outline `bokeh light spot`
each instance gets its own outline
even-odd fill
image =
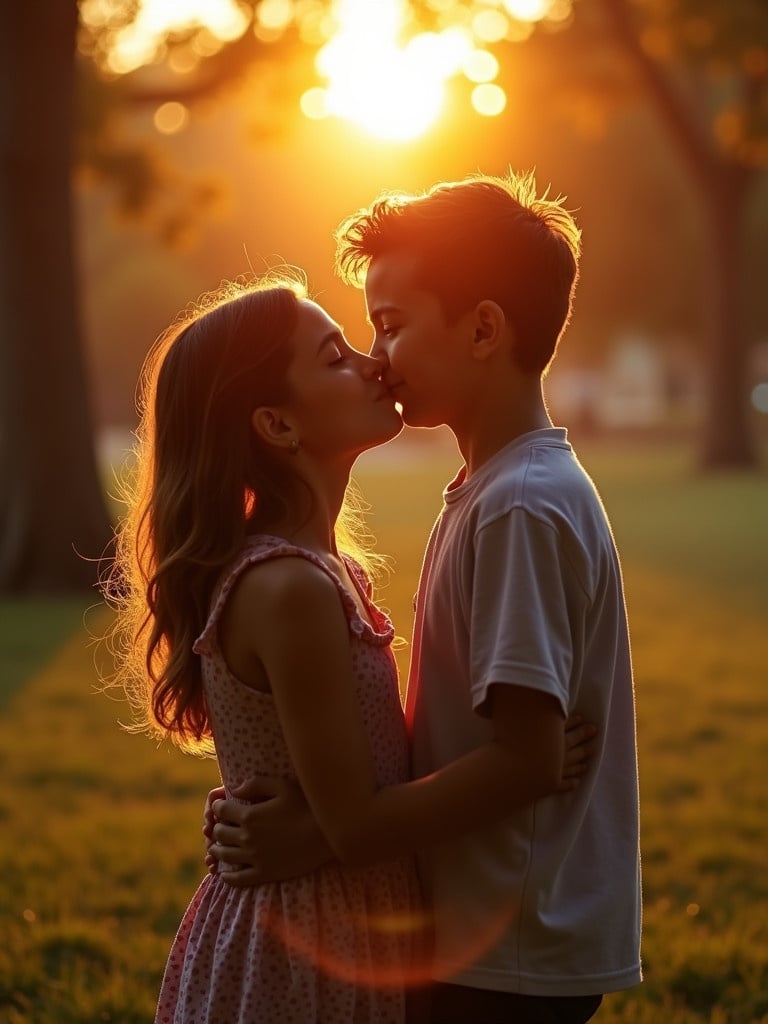
[[[495,9],[487,9],[477,13],[472,20],[472,29],[476,37],[484,42],[489,43],[499,42],[506,37],[509,29],[509,20],[502,11]]]
[[[189,111],[187,107],[177,101],[169,101],[158,107],[154,113],[153,122],[156,130],[163,134],[170,135],[178,133],[185,127],[189,119]]]
[[[200,61],[200,56],[190,47],[180,47],[172,50],[169,55],[168,59],[168,63],[171,70],[180,75],[189,74],[197,69]]]
[[[489,82],[496,78],[499,72],[499,63],[496,57],[488,51],[482,50],[474,50],[467,57],[463,65],[464,74],[471,81],[477,83]]]
[[[491,117],[500,115],[506,107],[507,99],[506,94],[500,86],[488,83],[484,83],[476,86],[473,90],[471,96],[471,102],[474,109],[483,116]]]
[[[512,16],[520,20],[527,21],[537,21],[547,16],[551,6],[551,0],[504,0],[504,6]]]
[[[304,92],[300,100],[300,106],[302,111],[307,118],[314,120],[318,120],[327,117],[329,113],[327,93],[326,90],[319,87],[315,87]]]
[[[263,0],[256,8],[256,18],[259,25],[264,29],[282,32],[289,26],[293,17],[293,6],[290,0]]]
[[[755,410],[763,414],[768,414],[768,381],[764,381],[756,385],[753,389],[751,395],[751,403]]]

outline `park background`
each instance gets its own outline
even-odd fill
[[[768,483],[765,466],[768,408],[768,14],[762,0],[539,0],[406,3],[303,0],[62,3],[37,16],[37,4],[10,4],[0,19],[0,737],[4,785],[0,801],[0,1022],[34,1024],[149,1021],[170,938],[202,872],[200,821],[203,796],[217,781],[215,766],[124,732],[127,708],[98,689],[108,617],[93,587],[93,558],[102,551],[109,518],[119,513],[113,472],[123,464],[135,424],[135,386],[143,358],[157,335],[189,303],[221,282],[286,263],[305,268],[311,290],[362,349],[369,341],[361,296],[334,279],[332,232],[342,217],[386,189],[418,190],[471,173],[535,169],[538,184],[566,194],[585,235],[576,311],[546,388],[554,419],[565,424],[604,498],[622,553],[635,659],[641,775],[645,917],[645,985],[607,1000],[598,1020],[647,1024],[749,1024],[768,1020],[768,926],[766,922]],[[459,456],[443,431],[411,432],[361,460],[355,477],[371,508],[369,524],[394,570],[381,595],[403,638],[396,653],[404,673],[421,549]],[[414,51],[417,71],[402,55],[407,38],[431,32]],[[404,22],[388,49],[389,15]],[[319,59],[329,37],[347,41]]]

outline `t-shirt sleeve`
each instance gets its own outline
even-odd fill
[[[470,629],[470,648],[473,707],[482,714],[492,684],[518,685],[545,692],[557,698],[564,714],[568,713],[570,680],[573,662],[573,644],[569,619],[567,586],[571,573],[564,559],[555,529],[521,508],[515,508],[480,528],[475,536]]]

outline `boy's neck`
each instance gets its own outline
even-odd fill
[[[494,391],[484,395],[482,401],[477,402],[468,414],[464,423],[452,426],[461,453],[467,468],[466,478],[471,477],[479,468],[499,451],[518,437],[536,430],[551,428],[553,424],[546,407],[543,396],[540,377],[527,376],[512,390]]]

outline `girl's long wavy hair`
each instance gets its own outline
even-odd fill
[[[124,690],[134,710],[133,730],[171,738],[182,748],[201,754],[212,753],[213,746],[201,675],[201,663],[192,646],[206,623],[215,586],[225,566],[239,553],[248,536],[275,526],[290,512],[312,508],[312,494],[286,463],[259,441],[251,427],[251,413],[258,405],[279,403],[288,398],[287,372],[293,353],[291,341],[304,291],[299,282],[287,279],[252,285],[227,284],[218,294],[205,297],[192,312],[166,330],[147,357],[139,385],[139,425],[133,465],[120,487],[128,511],[116,530],[115,558],[103,588],[117,614],[109,640],[117,670],[111,682]],[[348,492],[337,526],[338,545],[373,570],[379,558],[368,551],[360,503]]]

